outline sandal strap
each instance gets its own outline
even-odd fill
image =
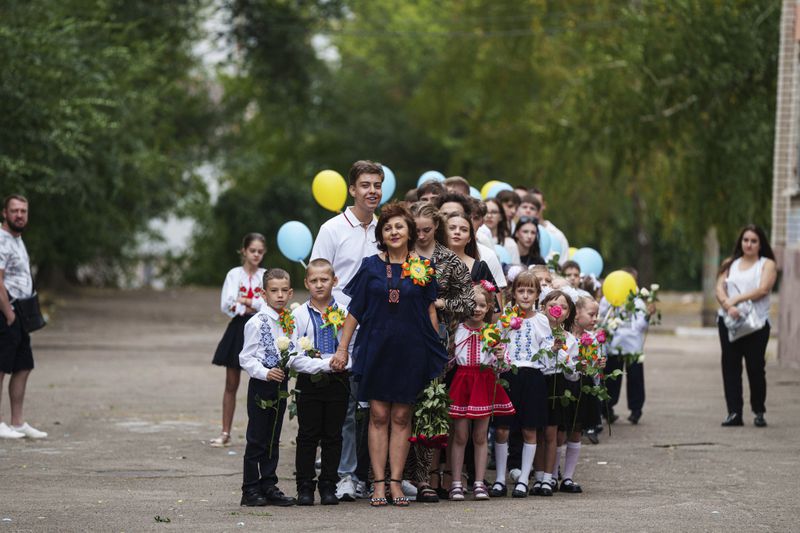
[[[389,479],[390,483],[401,483],[403,482],[402,478],[401,480],[393,479]]]
[[[495,481],[492,486],[492,489],[499,486],[500,490],[504,490],[506,489],[506,485],[500,482],[496,481]]]

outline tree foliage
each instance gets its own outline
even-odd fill
[[[31,221],[28,245],[42,272],[74,275],[78,266],[89,263],[114,264],[130,252],[137,234],[144,230],[148,221],[205,194],[205,190],[192,170],[204,154],[213,118],[204,81],[199,75],[190,48],[195,35],[201,1],[133,2],[118,0],[10,0],[0,6],[0,140],[0,191],[24,193],[31,200]]]

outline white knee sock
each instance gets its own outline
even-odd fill
[[[562,445],[557,447],[555,457],[555,461],[553,470],[551,474],[553,479],[558,479],[558,475],[561,457],[564,449],[564,445]]]
[[[494,448],[495,452],[496,472],[496,482],[506,485],[506,473],[508,454],[509,454],[508,447],[509,449],[508,443],[502,443],[495,442]]]
[[[563,474],[564,479],[573,479],[574,474],[579,458],[581,446],[581,442],[567,442],[566,446],[565,461],[565,466]]]
[[[522,451],[521,469],[521,473],[519,478],[519,482],[528,485],[530,474],[532,467],[537,445],[533,444],[524,443]]]

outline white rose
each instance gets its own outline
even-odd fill
[[[301,350],[304,351],[308,351],[313,350],[314,346],[313,342],[309,337],[305,336],[303,336],[303,337],[299,339],[298,343]]]
[[[288,350],[290,346],[291,342],[289,338],[285,336],[282,336],[277,339],[276,344],[278,350],[283,351]]]
[[[640,292],[640,293],[643,298],[647,298],[650,294],[650,293],[647,288],[642,288]]]
[[[660,285],[658,284],[652,284],[651,287],[651,291],[654,292],[658,291],[660,289]]]
[[[298,302],[292,302],[289,307],[291,312],[297,309],[300,305]]]
[[[645,359],[645,354],[641,354],[638,359],[639,364],[640,363],[643,363]]]

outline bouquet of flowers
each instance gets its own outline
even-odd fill
[[[451,401],[444,384],[438,378],[433,380],[420,394],[416,404],[412,434],[408,441],[429,448],[443,448],[447,446],[448,435],[450,423],[449,406]]]

